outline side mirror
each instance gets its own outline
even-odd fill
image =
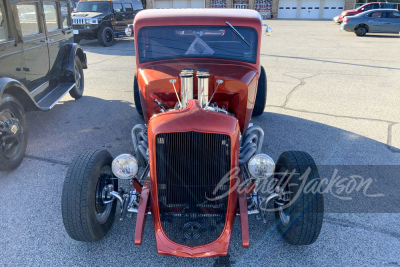
[[[262,24],[262,26],[266,26],[265,34],[268,36],[270,36],[272,33],[272,28],[271,28],[266,24]]]
[[[113,11],[117,13],[121,12],[121,9],[116,9]]]

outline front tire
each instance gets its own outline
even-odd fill
[[[367,31],[366,27],[362,26],[359,26],[355,31],[356,35],[359,36],[365,36],[367,32]]]
[[[111,46],[115,44],[115,40],[114,33],[113,29],[107,26],[105,26],[100,29],[98,33],[98,40],[101,45],[107,47]]]
[[[25,114],[23,107],[17,99],[10,95],[5,94],[0,102],[0,171],[9,171],[18,167],[24,158],[27,144],[27,130]]]
[[[134,80],[134,101],[137,112],[142,116],[143,116],[143,112],[140,100],[139,90],[138,81],[137,83],[137,78],[135,75]]]
[[[84,89],[84,75],[83,71],[82,64],[78,56],[76,54],[74,62],[74,77],[76,86],[72,89],[70,90],[70,94],[74,99],[78,99],[82,97]]]
[[[284,192],[289,197],[284,207],[275,202],[275,216],[278,226],[278,230],[287,243],[295,245],[308,245],[314,243],[317,239],[321,231],[323,219],[324,204],[323,195],[318,193],[305,192],[303,185],[311,183],[315,183],[319,184],[321,181],[317,167],[313,159],[308,153],[299,151],[291,151],[282,153],[277,162],[275,179],[277,185],[280,185]],[[285,177],[279,176],[286,171],[290,174]],[[294,169],[297,174],[290,176]],[[289,179],[288,183],[284,183]]]
[[[116,200],[104,205],[102,198],[102,193],[105,186],[113,185],[114,189],[118,191],[118,184],[117,179],[113,179],[111,168],[113,158],[109,152],[104,150],[87,150],[79,155],[74,159],[67,172],[63,187],[61,203],[62,215],[64,225],[67,232],[70,237],[78,241],[93,242],[102,239],[108,232],[113,224],[117,205]]]
[[[267,93],[267,78],[266,73],[262,65],[259,79],[258,84],[256,98],[254,108],[252,115],[253,117],[262,115],[264,111],[266,105]]]

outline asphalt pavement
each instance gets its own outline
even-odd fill
[[[119,39],[114,47],[104,48],[95,41],[85,41],[81,43],[88,57],[88,68],[85,72],[85,91],[82,99],[74,100],[68,95],[49,112],[33,112],[28,114],[29,137],[26,157],[19,168],[11,172],[0,172],[0,266],[193,266],[197,265],[220,266],[368,266],[400,266],[400,219],[398,195],[400,180],[396,167],[400,165],[400,88],[399,84],[400,70],[400,35],[370,35],[359,37],[352,33],[340,32],[339,26],[329,21],[266,20],[273,31],[272,37],[263,36],[261,62],[266,70],[268,81],[268,93],[267,106],[263,115],[252,120],[255,125],[260,125],[266,133],[264,151],[276,160],[281,152],[288,150],[304,150],[311,154],[322,170],[327,166],[361,165],[371,169],[378,164],[386,171],[371,178],[374,186],[368,193],[386,195],[373,203],[383,207],[373,207],[355,211],[351,206],[345,212],[339,208],[355,202],[340,200],[331,194],[327,198],[324,222],[319,239],[311,246],[292,246],[285,243],[276,232],[273,213],[269,214],[266,224],[251,216],[250,221],[250,248],[241,248],[240,220],[236,219],[228,257],[190,259],[157,255],[152,217],[148,215],[142,246],[134,246],[135,217],[121,221],[117,220],[107,237],[97,243],[81,243],[70,239],[63,227],[60,208],[62,185],[68,166],[77,153],[90,148],[108,149],[114,156],[123,153],[132,153],[130,130],[135,124],[143,123],[133,104],[133,79],[135,66],[134,41],[130,38]],[[329,177],[329,170],[322,174]]]

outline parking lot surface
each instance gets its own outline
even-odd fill
[[[121,221],[117,219],[106,238],[96,243],[81,243],[70,239],[63,227],[60,208],[62,185],[68,166],[77,153],[90,148],[107,149],[115,156],[122,153],[132,153],[130,130],[134,125],[143,121],[134,108],[132,87],[135,66],[134,41],[128,38],[118,40],[115,46],[105,48],[98,45],[96,41],[83,41],[82,45],[88,57],[88,68],[85,72],[85,95],[77,101],[67,96],[49,112],[35,112],[28,114],[29,136],[27,155],[19,168],[11,172],[0,172],[0,265],[5,266],[129,266],[190,266],[197,265],[220,266],[296,266],[346,266],[357,265],[400,266],[400,213],[352,213],[336,213],[328,205],[320,238],[311,246],[292,246],[285,243],[276,232],[273,213],[269,214],[267,224],[250,217],[250,249],[241,248],[240,221],[236,220],[228,257],[191,259],[157,255],[151,215],[147,219],[142,246],[134,246],[135,217]],[[317,165],[400,165],[400,101],[399,84],[400,70],[399,35],[372,35],[360,38],[354,34],[339,31],[339,26],[329,21],[267,20],[274,33],[269,37],[262,37],[261,63],[266,69],[268,80],[268,93],[267,106],[263,115],[252,120],[255,125],[260,125],[266,133],[264,150],[276,160],[281,152],[288,150],[305,150],[315,158]],[[384,194],[398,194],[399,174],[390,172],[379,181],[388,185]],[[384,207],[399,204],[387,202]]]

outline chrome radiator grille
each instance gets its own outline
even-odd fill
[[[73,25],[79,24],[81,25],[86,24],[90,24],[85,22],[87,19],[83,18],[73,18]]]
[[[158,134],[156,138],[156,163],[158,194],[161,224],[164,232],[172,241],[189,246],[197,246],[207,244],[217,239],[222,232],[225,222],[227,209],[228,195],[220,199],[211,201],[206,199],[214,198],[228,192],[229,188],[228,181],[213,194],[214,190],[222,178],[229,174],[231,163],[231,150],[230,137],[226,135],[194,132],[174,133]]]

